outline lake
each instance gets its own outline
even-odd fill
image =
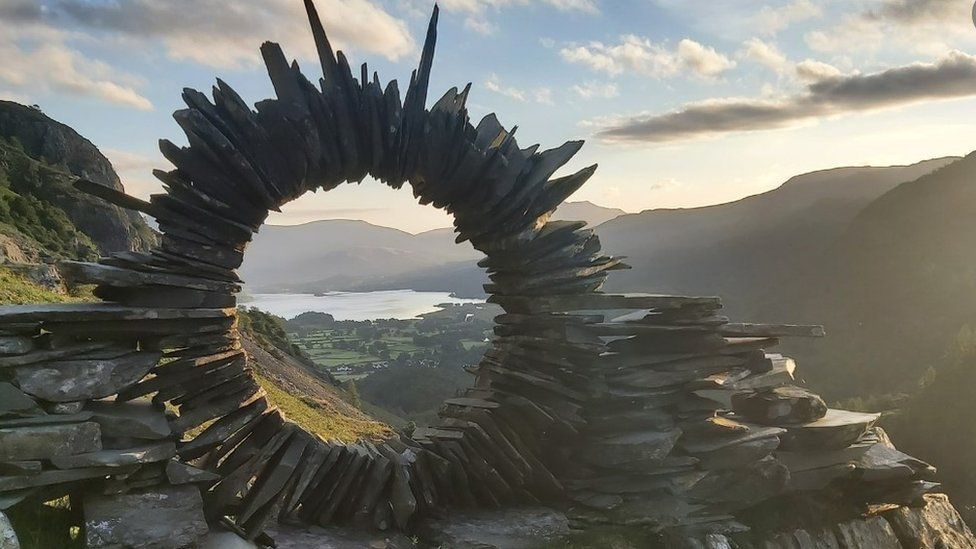
[[[438,309],[437,305],[444,303],[484,303],[482,299],[468,299],[452,297],[448,292],[419,292],[411,290],[391,290],[389,291],[357,292],[329,292],[318,296],[311,294],[252,294],[249,302],[239,304],[243,306],[252,307],[289,319],[308,311],[321,312],[331,314],[337,320],[350,320],[359,321],[386,318],[409,319]]]

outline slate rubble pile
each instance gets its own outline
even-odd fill
[[[595,166],[552,179],[583,145],[572,141],[554,149],[522,148],[492,114],[472,126],[464,109],[469,89],[449,91],[429,109],[425,108],[436,33],[436,8],[417,69],[402,102],[395,80],[384,87],[363,65],[356,79],[343,53],[333,52],[312,3],[305,2],[324,74],[317,88],[270,42],[261,48],[277,97],[251,108],[221,80],[210,98],[192,89],[183,91],[187,108],[173,115],[188,137],[188,148],[162,141],[159,148],[176,169],[155,172],[167,191],[144,201],[83,180],[77,186],[108,201],[155,217],[162,233],[161,244],[149,252],[118,252],[95,263],[66,262],[60,267],[65,278],[93,285],[102,303],[0,307],[0,500],[4,507],[81,493],[90,547],[130,544],[136,536],[176,548],[220,522],[255,540],[271,520],[409,530],[436,509],[572,502],[575,521],[640,524],[686,538],[742,530],[741,510],[796,492],[838,489],[858,505],[902,505],[932,489],[928,466],[896,451],[872,425],[878,416],[828,410],[820,398],[792,385],[793,361],[764,352],[782,336],[820,335],[816,327],[732,324],[720,315],[716,298],[599,294],[608,272],[625,267],[620,258],[602,254],[598,237],[581,222],[549,221],[550,213],[593,174]],[[417,429],[413,436],[345,444],[322,439],[297,427],[269,402],[251,372],[236,329],[235,296],[242,284],[236,273],[248,243],[272,210],[310,190],[330,189],[368,174],[397,189],[407,182],[421,202],[452,212],[458,237],[484,253],[491,301],[501,306],[493,344],[472,372],[476,383],[464,396],[446,401],[436,426]],[[162,519],[155,529],[139,521],[156,506]],[[156,538],[178,523],[170,543]],[[164,503],[175,498],[187,503],[178,509]]]

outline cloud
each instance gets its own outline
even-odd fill
[[[28,104],[32,101],[26,95],[9,91],[10,90],[6,90],[0,89],[0,100],[11,101],[23,104]]]
[[[2,4],[0,4],[0,19],[9,22],[29,22],[40,18],[42,14],[42,10],[40,5],[32,0],[7,0]]]
[[[778,49],[776,45],[764,41],[758,38],[751,38],[743,43],[743,49],[737,54],[741,58],[748,59],[773,70],[779,73],[783,73],[790,69],[790,63],[786,56]]]
[[[539,5],[553,7],[560,11],[574,11],[586,13],[600,13],[595,0],[440,0],[439,5],[444,9],[450,11],[473,13],[483,13],[489,8],[497,10],[505,8],[518,6]]]
[[[735,62],[714,49],[689,39],[682,39],[675,48],[668,48],[666,44],[657,44],[646,38],[633,35],[624,35],[617,44],[610,45],[599,42],[592,42],[585,46],[573,46],[562,48],[559,52],[565,61],[584,65],[595,71],[603,72],[613,76],[629,72],[660,78],[673,76],[684,70],[705,78],[714,77],[735,66]]]
[[[815,82],[842,77],[842,73],[839,69],[829,64],[811,59],[808,59],[795,64],[795,73],[798,79],[805,82]]]
[[[495,12],[511,7],[537,5],[554,8],[559,11],[568,12],[577,12],[589,14],[599,14],[599,9],[595,0],[440,0],[439,5],[446,11],[467,14],[463,25],[470,30],[479,34],[486,35],[492,34],[498,29],[489,19],[489,11]]]
[[[791,62],[775,45],[756,38],[752,38],[743,43],[744,47],[737,53],[738,57],[756,62],[775,71],[780,75],[804,83],[808,83],[841,76],[841,70],[827,63],[811,59],[807,59],[796,63]],[[772,88],[771,83],[766,86]]]
[[[141,78],[117,69],[103,62],[88,57],[69,45],[71,37],[68,33],[39,24],[36,19],[37,13],[21,3],[13,3],[4,6],[0,12],[0,59],[4,59],[0,67],[0,85],[5,86],[7,95],[37,101],[37,95],[45,93],[59,93],[76,96],[84,96],[142,110],[152,110],[153,104],[136,90],[144,84]]]
[[[595,1],[591,0],[544,0],[545,3],[563,11],[576,11],[593,14],[600,13]]]
[[[941,55],[963,44],[970,45],[976,44],[971,14],[972,4],[961,0],[881,0],[861,12],[846,15],[829,28],[810,32],[805,35],[805,41],[810,48],[820,52],[847,53],[854,51],[877,51],[896,47],[901,49],[933,55]]]
[[[189,60],[212,67],[237,68],[259,63],[258,47],[263,40],[280,41],[289,54],[309,59],[315,59],[315,52],[302,2],[295,0],[262,0],[258,2],[229,2],[222,0],[130,0],[123,2],[92,2],[85,0],[56,0],[45,12],[44,18],[90,30],[115,33],[144,46],[148,38],[162,41],[168,57],[179,60]],[[370,0],[318,0],[317,5],[335,47],[379,54],[391,60],[396,60],[415,51],[416,46],[404,23]]]
[[[465,28],[473,31],[478,34],[487,36],[494,33],[496,29],[495,26],[486,19],[473,16],[469,16],[465,18],[464,24]]]
[[[108,148],[101,151],[107,157],[115,170],[119,175],[127,193],[140,198],[148,199],[151,194],[163,191],[161,183],[152,175],[152,170],[166,165],[166,161],[157,152],[153,157],[129,151]]]
[[[619,93],[617,85],[611,82],[588,81],[582,84],[577,84],[572,87],[573,91],[580,97],[584,99],[603,98],[610,98],[617,97]]]
[[[831,75],[830,71],[822,70],[823,77],[808,84],[804,92],[776,99],[736,98],[715,99],[688,104],[674,112],[625,118],[610,122],[597,135],[610,142],[643,142],[658,143],[684,140],[735,132],[764,130],[788,127],[816,119],[901,106],[926,101],[956,98],[976,95],[976,57],[955,50],[933,63],[916,63],[870,74]]]
[[[883,20],[889,20],[911,25],[933,22],[941,23],[955,19],[961,14],[969,11],[968,2],[961,2],[957,0],[883,0],[881,6],[867,11],[865,17]]]
[[[774,35],[787,28],[794,23],[822,15],[822,9],[809,0],[797,0],[786,5],[775,7],[765,6],[755,16],[754,25],[763,35]]]
[[[541,104],[552,105],[553,101],[552,89],[545,87],[541,87],[530,90],[521,89],[511,86],[506,86],[501,83],[498,75],[493,73],[488,77],[484,83],[485,87],[490,91],[520,102],[533,102]]]
[[[734,67],[735,62],[711,48],[689,39],[684,39],[679,42],[678,55],[684,65],[699,75],[710,77],[720,74]]]

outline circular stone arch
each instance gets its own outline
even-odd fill
[[[185,148],[162,139],[159,149],[176,169],[154,172],[167,190],[146,202],[84,181],[77,186],[121,206],[142,211],[158,220],[162,241],[149,253],[118,253],[95,264],[67,264],[64,269],[70,278],[97,283],[96,296],[128,307],[160,309],[173,320],[152,333],[148,344],[166,351],[172,362],[154,369],[154,375],[119,393],[123,400],[152,393],[180,410],[173,427],[182,432],[208,425],[178,450],[182,459],[206,466],[223,476],[204,496],[210,516],[229,516],[253,538],[278,509],[281,517],[315,523],[351,522],[382,528],[408,528],[418,515],[436,506],[490,505],[554,498],[563,492],[558,461],[578,435],[589,370],[603,348],[598,340],[573,340],[571,327],[586,321],[583,316],[549,314],[555,311],[593,308],[580,301],[598,291],[610,270],[625,267],[619,259],[601,254],[599,240],[583,222],[549,221],[551,213],[595,172],[595,164],[566,177],[551,178],[583,145],[579,140],[542,152],[537,145],[522,149],[492,113],[473,126],[464,107],[470,87],[450,89],[427,110],[428,85],[436,39],[437,7],[433,12],[418,68],[413,72],[402,103],[396,80],[384,85],[362,65],[357,79],[342,51],[334,53],[311,0],[305,2],[323,73],[318,87],[312,84],[274,42],[260,48],[277,98],[260,101],[253,111],[230,86],[218,79],[211,98],[190,88],[183,91],[187,108],[173,114],[189,141]],[[476,382],[465,396],[446,401],[439,426],[419,429],[411,440],[395,436],[381,443],[338,444],[321,440],[293,425],[269,404],[249,371],[236,329],[235,295],[241,288],[235,269],[241,265],[248,244],[270,212],[307,192],[364,179],[368,175],[396,189],[408,183],[419,201],[452,213],[458,242],[468,241],[486,257],[480,262],[492,281],[484,288],[506,312],[496,319],[496,337],[476,373]]]

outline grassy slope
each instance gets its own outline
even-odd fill
[[[269,401],[278,406],[285,416],[307,430],[324,439],[351,442],[356,440],[381,438],[390,432],[389,427],[371,418],[350,404],[344,391],[317,376],[292,357],[285,355],[276,356],[259,346],[253,340],[245,339],[245,348],[251,356],[258,380],[267,393]]]
[[[391,431],[388,426],[371,418],[347,402],[348,397],[342,389],[304,365],[301,361],[273,347],[271,353],[266,348],[269,338],[264,337],[264,347],[245,333],[244,345],[253,360],[252,364],[258,375],[258,381],[266,391],[271,402],[279,407],[287,417],[311,432],[323,438],[348,442],[364,438],[378,438]],[[81,301],[89,298],[64,295],[49,291],[5,267],[0,267],[0,305],[33,303]]]
[[[29,157],[16,141],[10,141],[0,138],[0,233],[19,236],[46,258],[55,259],[78,259],[89,260],[97,257],[97,247],[90,238],[77,229],[63,210],[45,197],[50,193],[61,192],[70,187],[74,177],[62,168],[39,162]]]
[[[63,302],[79,302],[95,300],[90,292],[90,287],[86,286],[72,289],[72,294],[62,294],[47,289],[37,284],[16,271],[4,266],[0,266],[0,305]]]
[[[250,356],[259,381],[273,404],[277,405],[287,417],[307,430],[323,438],[348,442],[360,439],[380,438],[389,433],[390,429],[387,425],[373,419],[352,405],[346,392],[325,375],[315,370],[300,356],[293,355],[294,348],[285,339],[287,352],[275,343],[280,343],[284,333],[272,315],[243,311],[241,317],[244,347]]]

